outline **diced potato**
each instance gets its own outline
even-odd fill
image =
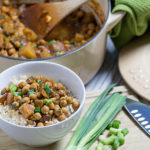
[[[35,100],[35,106],[38,107],[39,105],[41,108],[44,104],[43,100]]]
[[[26,35],[27,40],[32,41],[36,40],[37,38],[37,37],[36,33],[28,28],[26,28],[23,30],[25,35]]]
[[[25,119],[27,119],[34,114],[34,109],[36,108],[32,105],[27,103],[24,103],[19,109],[20,113],[22,114]]]
[[[4,31],[9,34],[13,34],[15,31],[14,25],[15,24],[11,23],[8,22],[4,24],[3,27]]]
[[[58,41],[55,43],[50,45],[50,49],[55,52],[57,51],[61,51],[64,50],[64,44]]]
[[[20,48],[19,51],[19,55],[22,56],[27,57],[25,58],[33,59],[37,58],[35,51],[35,49],[32,44],[33,43],[27,43],[27,44]]]

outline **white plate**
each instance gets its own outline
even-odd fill
[[[150,33],[147,33],[147,34],[141,37],[134,40],[127,45],[123,48],[120,54],[119,61],[119,69],[121,74],[123,78],[130,87],[138,94],[144,98],[150,101]]]

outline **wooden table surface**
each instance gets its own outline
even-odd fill
[[[125,84],[119,72],[118,67],[118,61],[119,51],[117,50],[116,49],[113,44],[109,36],[108,37],[106,51],[105,59],[103,64],[99,71],[96,75],[86,86],[86,91],[90,91],[94,90],[103,89],[107,87],[111,84],[113,83],[117,83],[119,85],[125,85]]]

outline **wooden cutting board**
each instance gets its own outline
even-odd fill
[[[126,127],[128,128],[130,132],[126,137],[126,143],[118,150],[150,150],[150,137],[145,134],[130,117],[125,111],[126,110],[121,110],[116,117],[116,119],[121,120],[121,128],[125,128]],[[2,131],[0,129],[0,150],[63,150],[63,149],[71,137],[75,129],[74,128],[71,132],[60,141],[46,147],[38,148],[34,148],[21,144],[10,138]],[[86,112],[88,108],[91,104],[102,91],[95,91],[93,92],[87,93],[87,95],[84,109],[82,115]],[[133,99],[137,100],[136,99],[136,97],[129,95],[130,91],[124,87],[122,86],[120,87],[115,88],[115,91],[122,91],[124,95],[127,95]],[[96,143],[89,149],[91,150],[95,150]]]

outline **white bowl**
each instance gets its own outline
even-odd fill
[[[72,91],[73,95],[77,97],[81,104],[78,110],[66,120],[50,126],[41,127],[35,128],[37,127],[25,127],[13,124],[1,118],[0,119],[0,127],[7,135],[20,142],[21,143],[36,147],[43,146],[50,144],[59,140],[67,134],[75,125],[79,119],[81,114],[85,99],[85,89],[83,84],[80,78],[72,71],[64,66],[53,63],[46,62],[42,62],[36,61],[38,62],[32,62],[16,65],[6,70],[0,74],[0,91],[9,84],[13,77],[19,78],[21,75],[25,75],[29,76],[33,75],[42,75],[46,77],[52,78],[56,81],[62,81],[62,83],[66,85],[68,89]]]

